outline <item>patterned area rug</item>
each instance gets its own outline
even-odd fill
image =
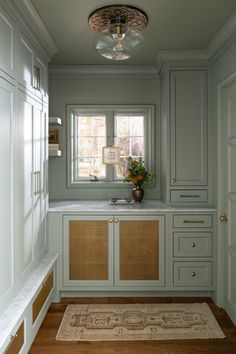
[[[102,304],[96,305],[68,305],[56,337],[57,340],[70,341],[93,341],[148,340],[190,339],[223,338],[225,337],[210,309],[206,303],[196,304],[112,304],[106,305]]]

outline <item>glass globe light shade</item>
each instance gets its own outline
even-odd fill
[[[143,36],[139,30],[133,29],[124,23],[116,23],[110,25],[101,32],[97,34],[97,38],[95,40],[95,47],[98,52],[103,56],[109,59],[116,60],[123,60],[128,59],[132,56],[137,53],[141,46],[143,41]]]

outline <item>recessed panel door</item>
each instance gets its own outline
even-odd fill
[[[224,255],[222,259],[221,269],[224,268],[223,281],[223,295],[224,307],[231,319],[236,323],[236,284],[235,280],[236,266],[236,187],[236,77],[230,80],[222,87],[220,99],[220,123],[221,139],[220,143],[221,149],[220,172],[221,170],[220,179],[221,184],[220,193],[220,221],[219,230],[220,240],[224,240],[220,249],[224,249]]]
[[[163,284],[163,257],[164,253],[163,238],[163,217],[154,218],[156,217],[135,217],[131,219],[127,219],[124,217],[117,217],[116,231],[115,236],[116,248],[116,256],[117,260],[116,265],[116,285],[125,286],[155,286]]]
[[[64,284],[67,285],[92,286],[100,286],[113,285],[113,278],[112,274],[113,266],[113,224],[108,222],[108,218],[98,217],[91,218],[65,217],[64,220]]]

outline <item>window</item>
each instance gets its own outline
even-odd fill
[[[75,186],[79,183],[87,182],[91,183],[91,175],[95,175],[101,182],[108,185],[112,182],[118,183],[122,181],[123,177],[122,167],[124,159],[129,156],[138,157],[142,157],[148,168],[154,168],[153,163],[154,137],[154,106],[148,106],[76,106],[68,105],[68,124],[67,128],[68,148],[68,178],[69,186]],[[102,148],[105,146],[119,146],[120,150],[121,163],[118,165],[104,165],[102,162]]]

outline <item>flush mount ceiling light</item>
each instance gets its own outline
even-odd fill
[[[95,43],[96,50],[103,56],[109,59],[118,60],[123,60],[128,59],[138,51],[143,41],[143,36],[140,31],[146,27],[148,22],[148,18],[144,11],[132,6],[126,5],[111,5],[103,7],[97,9],[90,14],[88,21],[91,28],[98,33]]]

